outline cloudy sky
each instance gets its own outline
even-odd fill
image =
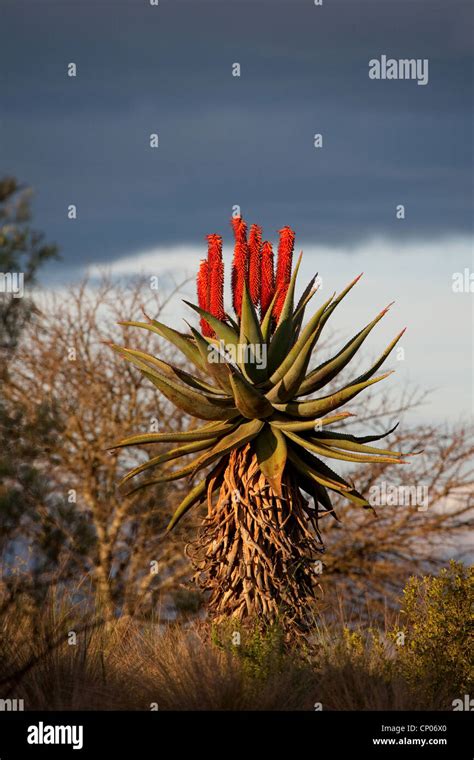
[[[142,270],[155,274],[193,272],[202,253],[205,233],[220,232],[230,244],[229,216],[237,204],[249,221],[261,223],[270,240],[284,223],[297,230],[297,245],[306,251],[304,275],[319,271],[329,292],[342,287],[363,269],[367,273],[336,326],[349,332],[395,298],[397,303],[375,340],[375,351],[402,326],[408,325],[401,379],[437,389],[425,415],[440,419],[472,415],[473,293],[452,293],[452,277],[455,272],[473,271],[472,54],[473,5],[462,0],[326,0],[318,7],[313,0],[160,0],[156,8],[147,0],[2,0],[0,123],[1,168],[35,187],[35,224],[61,247],[62,261],[44,271],[42,287],[57,288],[105,265],[124,275]],[[429,59],[429,80],[425,87],[412,80],[371,80],[368,60],[381,57]],[[68,204],[76,204],[78,219],[67,220]],[[150,148],[150,133],[159,134],[159,148]],[[396,205],[405,205],[405,220],[396,219]],[[323,148],[314,148],[314,134],[323,134]],[[67,77],[68,63],[77,65],[77,77]],[[241,77],[232,76],[233,63],[240,63]]]

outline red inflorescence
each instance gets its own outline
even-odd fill
[[[209,311],[209,263],[207,259],[201,260],[197,278],[197,288],[198,304],[201,309]],[[213,334],[213,330],[205,319],[201,317],[200,322],[202,335],[210,338]]]
[[[263,319],[274,296],[275,290],[274,261],[274,257],[271,242],[265,241],[262,246],[261,255],[261,293],[260,297],[261,311],[261,318]]]
[[[239,242],[235,244],[233,265],[232,270],[232,286],[233,306],[236,313],[240,318],[241,312],[244,284],[247,280],[248,274],[248,244]]]
[[[220,320],[224,320],[225,316],[223,295],[224,281],[224,265],[222,260],[220,260],[215,262],[211,268],[210,277],[210,297],[209,310],[211,314]]]
[[[209,301],[208,310],[212,315],[221,320],[225,318],[223,298],[224,284],[224,267],[222,259],[222,238],[218,235],[214,234],[207,237],[208,243],[209,281]]]
[[[222,260],[222,236],[215,234],[211,234],[206,237],[208,244],[208,260],[210,269],[216,263]]]
[[[247,241],[247,225],[241,217],[233,217],[231,221],[235,239],[234,253],[231,276],[233,306],[237,316],[241,317],[243,291],[246,284],[253,304],[260,307],[260,314],[263,319],[277,290],[278,292],[273,312],[276,321],[280,315],[291,278],[292,260],[295,236],[290,227],[285,227],[280,230],[276,276],[274,269],[274,256],[271,244],[266,241],[262,244],[262,230],[258,225],[252,224]],[[216,234],[207,235],[208,247],[208,258],[201,261],[197,279],[198,302],[200,307],[222,321],[226,319],[223,300],[224,282],[224,266],[222,256],[222,237]],[[205,337],[215,337],[215,332],[203,317],[200,321],[202,333]]]
[[[232,268],[231,283],[232,288],[233,306],[236,313],[240,318],[244,284],[248,282],[248,265],[249,253],[247,239],[247,226],[241,217],[232,218],[232,226],[234,231],[235,241],[234,256]]]
[[[235,240],[236,242],[247,243],[247,226],[244,220],[240,217],[232,217],[231,222],[233,228]]]
[[[292,259],[294,245],[295,235],[293,231],[290,227],[286,226],[279,231],[279,242],[276,275],[276,287],[278,291],[278,295],[275,304],[274,315],[277,320],[281,313],[290,281],[291,277]]]
[[[262,230],[258,225],[253,224],[250,229],[249,238],[249,278],[248,282],[250,298],[256,307],[260,301],[261,279],[261,258]]]

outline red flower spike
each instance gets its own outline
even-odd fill
[[[232,271],[232,285],[233,307],[238,317],[240,318],[244,284],[247,280],[248,274],[248,247],[246,243],[237,242],[234,251],[234,257]]]
[[[207,260],[201,260],[197,278],[197,288],[198,304],[200,308],[209,311],[209,264]],[[208,323],[204,318],[200,318],[200,323],[202,335],[206,337],[213,337],[214,332]]]
[[[232,217],[231,222],[234,233],[235,240],[234,255],[232,267],[231,280],[233,306],[236,314],[240,319],[244,283],[248,281],[248,256],[247,231],[247,226],[241,217]]]
[[[198,304],[201,309],[208,310],[209,304],[209,264],[207,259],[201,260],[197,278],[197,288]]]
[[[291,228],[287,226],[279,231],[280,240],[279,241],[277,266],[276,275],[276,288],[280,291],[275,304],[274,314],[277,319],[279,318],[285,299],[291,277],[292,261],[293,250],[294,246],[295,234]]]
[[[234,233],[236,243],[247,243],[247,226],[242,217],[232,217],[231,223]]]
[[[262,244],[261,253],[261,292],[260,296],[261,306],[261,318],[263,319],[270,304],[274,296],[275,290],[274,261],[272,246],[270,242],[266,241]]]
[[[205,319],[201,317],[200,319],[201,333],[204,337],[215,337],[215,334],[213,330],[209,324]]]
[[[223,298],[224,284],[224,265],[222,260],[218,260],[211,266],[210,277],[210,295],[209,310],[212,315],[221,320],[225,320],[225,315]]]
[[[249,248],[249,271],[248,282],[250,298],[256,307],[260,301],[261,279],[261,259],[262,231],[260,226],[253,224],[250,229],[248,246]]]
[[[207,236],[208,246],[208,259],[210,270],[213,266],[216,262],[222,261],[222,236],[215,234],[211,234]]]
[[[209,294],[208,310],[211,314],[219,319],[223,320],[225,316],[223,301],[224,277],[224,267],[222,259],[222,237],[216,234],[207,235],[208,247]]]

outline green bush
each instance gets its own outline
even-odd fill
[[[398,644],[397,661],[399,672],[412,685],[426,689],[430,697],[441,692],[450,700],[466,694],[474,694],[474,635],[473,620],[474,598],[474,568],[452,561],[448,567],[442,570],[438,576],[412,577],[404,588],[401,613],[403,625],[398,631],[391,631],[391,638]]]
[[[225,651],[231,652],[240,659],[245,673],[252,678],[266,678],[270,675],[281,671],[287,663],[287,654],[283,629],[276,624],[264,624],[258,621],[248,621],[245,625],[235,620],[229,620],[217,625],[213,624],[211,637],[214,644]]]

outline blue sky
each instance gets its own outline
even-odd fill
[[[202,252],[204,235],[213,231],[228,234],[232,206],[238,203],[249,222],[258,221],[272,240],[281,225],[290,224],[297,232],[297,245],[311,252],[310,262],[338,288],[363,269],[367,272],[362,303],[384,306],[385,293],[407,305],[394,327],[409,323],[412,359],[406,361],[406,375],[423,386],[442,387],[431,412],[438,417],[472,414],[472,294],[452,294],[451,273],[474,267],[472,241],[472,3],[457,0],[325,0],[321,8],[311,1],[161,0],[155,8],[146,0],[61,0],[2,0],[2,72],[0,136],[2,170],[35,187],[35,224],[61,246],[62,261],[44,271],[42,286],[59,287],[101,264],[132,272],[135,268],[190,271]],[[394,58],[429,58],[429,84],[419,87],[415,81],[373,81],[368,78],[368,61],[385,54]],[[356,297],[348,311],[349,327],[362,313]],[[67,205],[77,204],[78,220],[67,220]],[[396,220],[395,205],[405,204],[406,219]],[[159,133],[159,149],[149,148],[149,134]],[[77,78],[66,76],[69,62],[77,63]],[[313,147],[313,134],[323,134],[323,148]],[[232,77],[232,63],[241,63],[241,78]]]

